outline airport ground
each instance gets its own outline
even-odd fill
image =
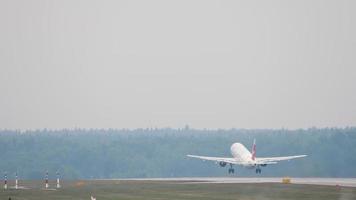
[[[140,180],[96,180],[74,181],[64,181],[61,188],[57,190],[43,190],[43,181],[22,181],[20,185],[28,189],[14,189],[0,190],[0,199],[8,200],[10,196],[12,200],[42,200],[47,199],[55,200],[72,199],[89,200],[92,194],[98,200],[107,200],[128,199],[132,200],[139,199],[228,199],[251,200],[290,200],[294,199],[313,200],[333,200],[335,199],[348,200],[356,199],[356,187],[348,187],[337,185],[321,185],[299,184],[286,184],[275,182],[257,182],[252,181],[248,182],[220,182],[200,181],[179,179],[153,180],[144,179]],[[53,182],[50,186],[54,187],[55,183]]]

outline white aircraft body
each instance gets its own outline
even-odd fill
[[[308,155],[283,156],[285,157],[256,157],[256,145],[255,140],[254,140],[252,148],[252,153],[248,150],[246,148],[243,144],[239,143],[235,143],[231,146],[230,150],[233,157],[232,158],[218,157],[212,157],[192,155],[186,155],[189,157],[205,160],[213,161],[217,163],[222,167],[225,167],[229,163],[230,167],[228,171],[230,175],[230,173],[234,173],[233,165],[239,165],[249,169],[256,169],[256,174],[261,173],[261,167],[264,167],[270,164],[277,164],[278,161],[289,160],[297,158],[305,157]]]

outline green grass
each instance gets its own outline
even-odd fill
[[[203,184],[176,182],[144,181],[116,181],[70,181],[64,182],[61,189],[54,191],[46,191],[41,188],[44,184],[39,181],[31,181],[21,182],[23,186],[31,187],[31,189],[23,190],[16,190],[10,189],[6,190],[0,189],[0,200],[7,200],[10,196],[12,200],[45,200],[80,199],[89,200],[91,195],[95,196],[98,200],[111,200],[126,199],[130,200],[141,199],[221,199],[248,200],[287,200],[291,199],[314,200],[332,200],[336,199],[345,200],[349,200],[356,199],[356,188],[328,186],[321,186],[303,185],[267,183],[250,184],[229,184],[212,184],[214,183]]]

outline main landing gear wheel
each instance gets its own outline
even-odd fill
[[[235,169],[232,168],[228,169],[228,173],[231,174],[235,173],[234,172],[234,170]]]
[[[261,174],[261,170],[262,171],[260,168],[256,168],[256,174]]]
[[[228,169],[228,173],[231,174],[235,173],[234,172],[234,168],[233,170],[232,164],[230,164],[230,168]]]

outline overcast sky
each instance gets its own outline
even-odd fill
[[[183,127],[186,123],[195,128],[283,128],[334,127],[356,126],[356,1],[334,0],[315,0],[207,1],[180,0],[174,1],[144,1],[30,0],[0,0],[0,129],[71,128],[112,128]]]

